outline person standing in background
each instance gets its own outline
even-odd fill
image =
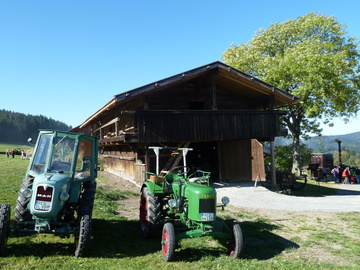
[[[355,175],[357,183],[358,184],[360,184],[360,170],[357,166],[355,170]]]
[[[351,174],[349,168],[350,167],[346,167],[343,172],[342,175],[342,176],[344,179],[343,183],[346,184],[350,184],[350,178]]]

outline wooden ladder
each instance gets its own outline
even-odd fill
[[[173,152],[168,160],[160,172],[159,176],[163,176],[169,172],[169,170],[177,166],[178,166],[179,163],[182,157],[182,155],[178,153]],[[185,145],[179,144],[178,144],[177,148],[187,148],[190,144],[190,142],[187,142],[183,144]]]

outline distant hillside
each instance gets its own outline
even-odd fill
[[[28,138],[32,137],[35,141],[38,135],[39,129],[50,129],[61,130],[66,131],[71,129],[71,126],[66,125],[66,124],[41,115],[39,116],[27,115],[20,113],[13,112],[4,110],[0,110],[0,143],[26,144]]]
[[[336,140],[341,140],[341,146],[342,150],[352,150],[356,152],[356,153],[360,153],[360,132],[356,132],[354,133],[342,135],[320,136],[313,137],[307,141],[303,141],[308,147],[314,150],[314,152],[323,153],[329,152],[338,151],[338,144]],[[292,140],[281,138],[277,138],[274,145],[283,145],[290,144]]]

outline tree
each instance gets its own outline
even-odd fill
[[[25,115],[25,114],[8,111],[4,110],[0,110],[0,142],[5,143],[17,143],[22,144],[27,143],[27,139],[30,137],[36,139],[38,135],[39,129],[69,130],[72,127],[67,125],[66,124],[41,115],[39,116]]]
[[[275,165],[276,169],[284,171],[290,171],[292,167],[291,156],[292,158],[293,152],[292,145],[284,145],[282,146],[275,146],[276,158],[276,160]],[[302,143],[300,145],[300,164],[299,162],[300,168],[307,167],[309,163],[310,165],[312,149],[306,147],[306,144]]]
[[[321,14],[310,13],[295,20],[288,20],[284,22],[272,24],[267,30],[260,29],[248,44],[233,45],[223,53],[224,62],[246,73],[250,74],[300,98],[301,103],[292,105],[285,109],[288,113],[281,119],[289,130],[289,135],[292,139],[293,155],[292,171],[296,172],[299,167],[300,153],[300,138],[308,139],[310,132],[321,135],[320,121],[331,126],[334,117],[340,117],[346,122],[358,112],[360,99],[359,88],[360,90],[359,60],[360,56],[355,38],[347,36],[345,25],[338,23],[334,16],[325,16]]]

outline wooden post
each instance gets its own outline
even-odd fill
[[[274,145],[274,141],[270,141],[270,147],[271,163],[271,179],[272,187],[275,188],[276,186],[276,176],[275,159],[275,154]]]

